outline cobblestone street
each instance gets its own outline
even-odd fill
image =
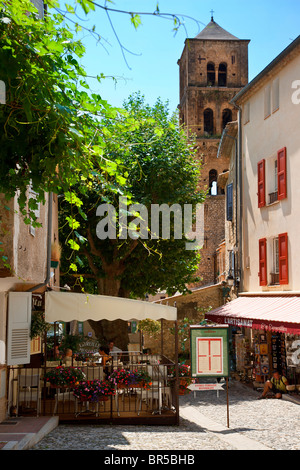
[[[168,451],[189,450],[238,450],[242,449],[255,450],[259,449],[282,450],[300,450],[300,405],[284,399],[280,400],[271,399],[257,400],[259,393],[238,382],[229,382],[229,429],[227,425],[227,404],[225,386],[224,391],[220,391],[218,396],[216,391],[192,393],[180,398],[180,425],[176,427],[83,425],[60,425],[37,444],[32,450],[100,450],[119,451],[142,450],[164,450]]]

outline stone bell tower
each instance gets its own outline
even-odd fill
[[[248,83],[248,48],[249,40],[240,40],[219,26],[212,17],[210,22],[194,39],[186,39],[182,55],[178,62],[180,74],[180,101],[178,106],[181,125],[185,127],[188,134],[195,134],[198,148],[198,157],[202,164],[201,176],[199,183],[200,188],[210,190],[204,205],[204,245],[201,251],[202,256],[198,274],[202,277],[202,281],[196,284],[195,287],[216,283],[218,275],[216,264],[216,250],[225,237],[225,198],[224,191],[218,187],[218,175],[228,170],[229,162],[226,158],[217,158],[217,152],[222,132],[227,123],[237,119],[237,110],[229,103],[235,94]]]

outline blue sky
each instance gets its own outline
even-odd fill
[[[105,12],[98,8],[88,16],[89,22],[80,11],[81,24],[87,26],[95,25],[96,31],[102,35],[103,39],[99,44],[87,34],[82,33],[87,52],[82,61],[89,75],[103,74],[118,77],[117,83],[110,79],[106,79],[100,84],[94,80],[89,81],[92,89],[114,106],[122,106],[123,101],[133,92],[138,91],[145,95],[146,101],[152,105],[159,96],[164,101],[169,101],[169,107],[171,112],[177,108],[179,96],[179,69],[177,62],[180,57],[187,37],[194,38],[210,21],[210,11],[214,9],[214,20],[226,30],[241,39],[250,39],[249,50],[249,81],[253,78],[286,47],[299,35],[300,5],[299,0],[185,0],[158,0],[161,12],[188,16],[199,21],[199,25],[192,19],[185,18],[185,29],[181,27],[174,37],[172,21],[152,16],[142,16],[142,24],[136,31],[131,24],[129,16],[121,13],[111,13],[111,19],[119,40],[131,52],[125,52],[126,60],[125,62],[117,39],[114,34]],[[113,8],[130,11],[147,12],[155,12],[157,0],[114,0],[114,4],[108,3]]]

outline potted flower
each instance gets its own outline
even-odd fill
[[[108,396],[114,395],[115,391],[113,386],[111,382],[105,380],[99,381],[101,380],[95,380],[91,381],[82,381],[77,384],[76,385],[73,392],[74,396],[82,402],[86,401],[91,402],[96,402],[106,400],[108,399]]]
[[[73,368],[69,368],[61,366],[55,367],[57,368],[52,368],[45,373],[45,378],[47,382],[49,382],[52,387],[61,388],[65,388],[74,386],[75,384],[84,379],[84,374],[81,369]]]
[[[129,370],[122,369],[118,370],[114,370],[109,377],[109,381],[111,381],[116,387],[121,388],[125,388],[129,387],[133,384],[136,383],[136,378],[134,374]]]
[[[151,383],[151,379],[150,375],[146,371],[142,369],[132,371],[128,370],[122,369],[120,370],[114,370],[109,377],[109,381],[114,384],[118,388],[142,388],[149,389]]]
[[[151,378],[147,371],[141,368],[134,371],[133,372],[136,382],[135,386],[139,388],[149,389],[152,383],[151,382]]]
[[[187,387],[191,384],[192,380],[190,374],[190,366],[188,366],[184,364],[179,364],[178,366],[179,388],[179,395],[184,395],[190,393],[190,391]],[[175,381],[173,380],[176,376],[176,370],[175,366],[172,366],[169,371],[168,375],[171,380],[170,379],[169,384],[170,386],[174,386]]]

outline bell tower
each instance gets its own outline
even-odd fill
[[[180,123],[185,127],[187,134],[195,134],[198,150],[198,157],[202,164],[199,186],[209,191],[204,206],[204,245],[201,251],[201,260],[198,273],[203,279],[195,287],[217,283],[216,253],[225,236],[225,197],[224,192],[218,185],[218,175],[228,170],[229,160],[217,157],[218,148],[222,132],[227,123],[237,119],[237,111],[230,103],[231,99],[248,83],[248,45],[250,41],[239,39],[220,27],[214,20],[213,15],[209,24],[193,39],[186,39],[182,55],[178,62],[180,83],[179,112]]]

